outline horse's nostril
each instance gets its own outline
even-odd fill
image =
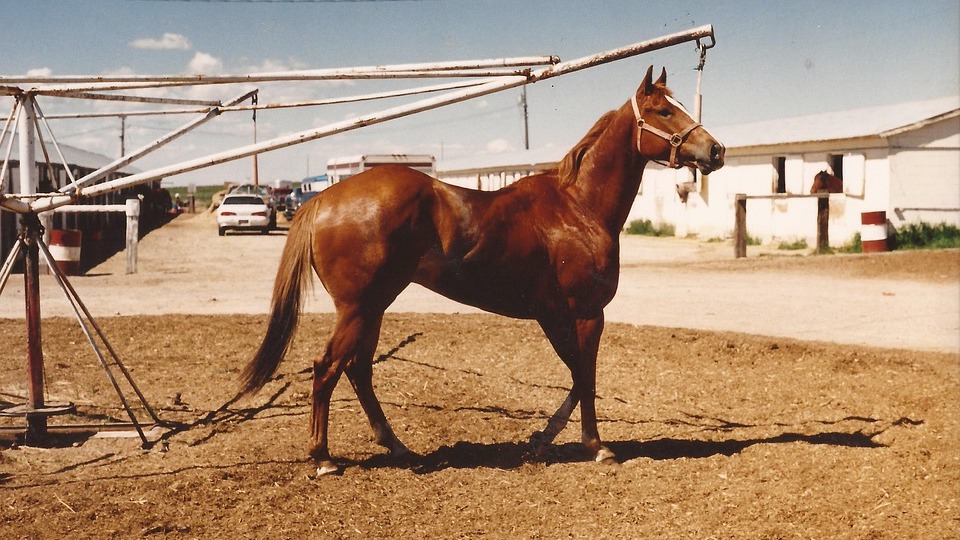
[[[724,147],[718,143],[714,143],[711,147],[710,151],[710,155],[711,159],[714,163],[721,161],[723,158],[724,151]]]

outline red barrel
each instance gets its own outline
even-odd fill
[[[873,211],[861,213],[861,234],[862,252],[866,253],[887,251],[887,236],[886,211]]]
[[[70,275],[78,275],[80,272],[80,263],[82,231],[70,229],[61,230],[57,229],[50,229],[50,240],[48,246],[50,253],[59,269],[65,274]]]

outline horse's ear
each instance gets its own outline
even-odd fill
[[[641,85],[640,90],[641,93],[648,96],[653,92],[653,80],[652,78],[653,68],[652,64],[648,69]]]
[[[664,67],[658,79],[655,84],[663,86],[667,85],[666,84],[666,72],[665,67]]]

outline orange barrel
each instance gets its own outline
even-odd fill
[[[64,273],[68,275],[78,275],[80,272],[80,263],[82,231],[78,230],[70,229],[61,230],[57,229],[50,229],[50,239],[48,247],[51,255],[58,268]]]
[[[861,213],[861,232],[862,252],[866,253],[887,251],[887,236],[886,211],[873,211]]]

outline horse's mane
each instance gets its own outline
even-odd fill
[[[574,182],[578,175],[582,160],[587,151],[592,148],[601,135],[612,121],[616,111],[609,111],[602,116],[588,132],[566,155],[560,162],[557,169],[557,175],[561,186],[567,186]]]

